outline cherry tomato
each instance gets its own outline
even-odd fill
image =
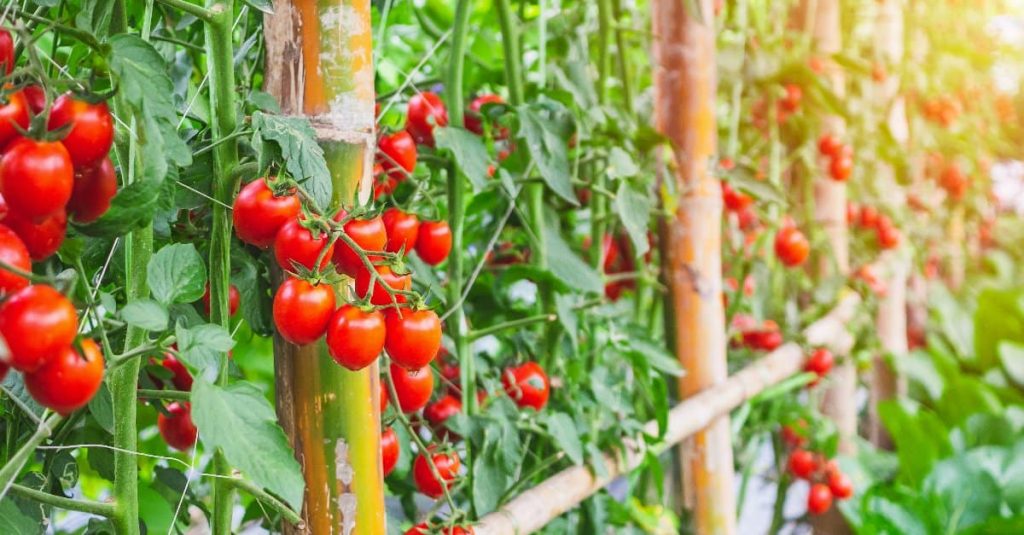
[[[69,124],[73,126],[62,141],[76,167],[83,167],[95,164],[108,155],[113,143],[114,135],[113,119],[105,102],[91,103],[76,98],[70,94],[64,94],[56,99],[50,113],[48,124],[49,130],[54,130]]]
[[[278,232],[274,242],[274,253],[280,267],[288,272],[296,269],[294,263],[298,264],[312,270],[322,252],[326,249],[319,267],[322,269],[330,263],[334,248],[326,232],[319,232],[317,237],[313,238],[313,233],[302,225],[298,219],[291,219],[282,226]]]
[[[791,452],[788,463],[789,470],[795,476],[802,479],[808,479],[813,473],[818,466],[813,453],[800,449],[796,449]]]
[[[847,475],[837,470],[829,472],[828,481],[828,486],[833,496],[841,500],[849,499],[853,494],[853,483]]]
[[[12,35],[8,29],[0,27],[0,66],[3,70],[5,75],[10,75],[13,71],[15,64],[15,48]]]
[[[76,169],[71,196],[67,206],[67,211],[78,223],[89,223],[99,218],[110,208],[111,202],[117,191],[118,185],[114,167],[109,157],[104,157],[99,163],[93,166]]]
[[[369,219],[351,219],[343,227],[345,234],[366,252],[376,252],[383,251],[387,242],[387,235],[384,223],[380,215]],[[340,238],[335,245],[333,256],[334,263],[339,272],[355,277],[357,273],[366,269],[358,253]],[[339,221],[345,217],[344,211],[335,218]],[[368,255],[371,261],[375,260],[374,256]]]
[[[234,284],[229,284],[229,316],[234,316],[236,313],[240,305],[240,294],[237,288]],[[210,284],[207,283],[202,297],[202,301],[204,308],[204,312],[208,317],[211,313],[211,297]]]
[[[376,310],[364,310],[349,304],[344,304],[334,312],[327,327],[326,342],[330,354],[337,363],[350,370],[359,370],[373,363],[383,350],[385,342],[385,321],[383,313]]]
[[[101,386],[104,370],[104,359],[99,347],[92,339],[82,339],[81,343],[82,355],[69,343],[62,348],[59,354],[37,370],[24,375],[25,386],[34,399],[40,404],[65,416],[87,404]]]
[[[804,262],[809,254],[810,246],[808,241],[801,231],[794,226],[790,225],[785,225],[777,232],[774,244],[774,248],[776,255],[785,266],[790,267],[798,266]]]
[[[391,207],[384,211],[382,218],[386,231],[387,241],[384,249],[389,252],[396,253],[403,251],[407,253],[415,247],[421,223],[415,214],[407,213],[398,208]]]
[[[433,389],[434,381],[433,374],[429,367],[425,367],[418,370],[409,370],[392,363],[389,368],[396,392],[401,410],[406,413],[415,412],[424,407],[429,400]]]
[[[278,288],[273,301],[273,315],[278,332],[287,341],[297,345],[304,345],[314,342],[324,335],[335,307],[335,297],[333,288],[327,284],[320,284],[315,286],[304,280],[290,277]]]
[[[841,182],[847,180],[852,173],[854,160],[850,157],[840,156],[831,160],[829,170],[831,178],[836,181]]]
[[[520,408],[531,407],[538,411],[542,410],[548,401],[550,389],[548,377],[542,368],[536,362],[528,362],[520,366],[507,369],[502,376],[502,382],[506,392]]]
[[[832,368],[834,363],[834,358],[832,354],[828,349],[822,348],[817,348],[807,360],[804,366],[804,371],[815,373],[820,377],[827,375]]]
[[[9,364],[17,370],[28,373],[38,370],[48,362],[60,356],[74,340],[77,329],[77,314],[74,307],[64,295],[49,286],[40,284],[26,287],[12,294],[0,307],[0,333],[5,341],[10,353]]]
[[[0,148],[4,147],[10,142],[20,137],[20,133],[15,125],[23,129],[27,129],[29,125],[29,103],[23,91],[16,91],[7,95],[6,100],[0,107]],[[0,55],[2,55],[2,42],[0,42]],[[0,41],[2,41],[3,32],[0,32]]]
[[[830,133],[826,133],[821,135],[818,142],[818,148],[821,155],[833,158],[839,157],[843,146],[842,141],[836,136]]]
[[[385,286],[394,290],[410,290],[412,281],[411,274],[400,275],[394,273],[390,267],[385,265],[379,265],[375,268],[381,280],[377,281],[373,286],[373,293],[370,300],[373,305],[384,306],[392,303],[392,297],[385,288]],[[355,288],[357,295],[361,298],[365,298],[370,289],[371,277],[367,270],[359,270],[355,278]],[[404,303],[408,300],[404,295],[395,294],[394,299],[398,304]]]
[[[387,173],[388,177],[399,182],[404,180],[414,171],[417,161],[417,155],[416,144],[409,132],[403,130],[387,135],[379,136],[377,149],[378,153],[377,160],[380,164],[383,172]]]
[[[859,226],[866,228],[871,228],[876,227],[879,219],[879,213],[873,206],[865,205],[861,207],[859,215]]]
[[[235,231],[241,241],[266,249],[272,245],[278,232],[282,226],[298,217],[301,206],[299,199],[294,192],[276,197],[264,178],[259,178],[242,187],[234,201],[232,214]]]
[[[796,448],[803,447],[807,441],[806,435],[807,431],[807,424],[805,420],[800,420],[791,425],[783,425],[781,431],[783,440],[789,447]]]
[[[25,87],[22,91],[23,92],[27,102],[29,110],[34,114],[39,114],[46,108],[47,96],[44,90],[41,86],[33,84]]]
[[[385,412],[389,404],[389,394],[386,386],[383,381],[379,381],[379,404],[380,412],[383,413]]]
[[[789,113],[793,113],[799,110],[803,95],[802,89],[799,85],[793,84],[785,84],[785,90],[786,94],[779,102],[782,109]]]
[[[172,372],[173,376],[171,380],[176,389],[183,391],[191,391],[193,383],[193,378],[191,374],[183,364],[171,353],[165,353],[164,358],[161,364],[163,367]]]
[[[727,210],[737,212],[743,211],[753,203],[753,198],[743,193],[732,188],[729,183],[722,181],[722,189],[723,201]]]
[[[0,260],[5,264],[26,272],[31,272],[31,262],[28,250],[25,245],[15,232],[5,225],[0,224]],[[27,286],[29,282],[26,278],[0,267],[0,293],[7,293],[19,290]]]
[[[832,502],[832,493],[828,485],[817,483],[811,486],[810,492],[808,498],[808,510],[811,515],[819,515],[825,513],[831,508]]]
[[[407,110],[407,121],[406,130],[412,135],[416,142],[430,146],[434,146],[433,130],[434,126],[448,126],[448,115],[445,105],[435,93],[429,91],[416,94],[409,100]]]
[[[386,478],[395,468],[399,459],[400,453],[400,446],[397,435],[393,428],[389,427],[382,432],[380,440],[383,474]]]
[[[436,453],[431,452],[430,455],[441,479],[435,476],[424,454],[420,453],[413,462],[413,479],[418,491],[427,496],[435,499],[441,497],[446,489],[450,488],[458,474],[461,464],[459,458],[456,454]]]
[[[899,246],[901,239],[900,231],[890,223],[890,224],[884,226],[880,225],[876,228],[876,234],[877,240],[881,249],[886,250],[893,249]]]
[[[437,314],[431,310],[413,310],[406,308],[388,308],[384,314],[386,328],[385,349],[395,363],[408,369],[418,369],[428,365],[437,355],[441,346],[441,323]]]
[[[447,222],[443,221],[424,221],[420,225],[415,248],[418,255],[426,263],[435,266],[443,262],[448,256],[451,250],[452,244],[451,230]]]
[[[190,404],[182,404],[175,402],[166,407],[168,415],[159,414],[157,423],[160,434],[166,443],[171,447],[178,450],[185,451],[193,447],[197,443],[198,431],[191,418],[190,411]]]
[[[34,221],[38,221],[63,210],[71,196],[73,184],[73,166],[67,152],[61,143],[21,138],[9,144],[0,162],[0,188],[11,210],[18,212]]]
[[[16,233],[26,247],[32,260],[42,260],[54,254],[60,247],[65,239],[67,223],[67,216],[63,209],[37,223],[14,211],[10,211],[2,222]]]
[[[2,382],[6,376],[9,370],[9,366],[1,361],[0,362],[0,382]]]
[[[486,118],[481,112],[482,108],[487,104],[503,104],[504,100],[499,95],[491,94],[484,94],[475,98],[470,104],[464,118],[464,125],[466,129],[478,135],[483,135],[484,131],[483,123]],[[508,137],[508,129],[502,128],[494,132],[495,139],[504,139]]]
[[[424,416],[430,424],[434,431],[441,436],[447,436],[452,435],[445,425],[445,421],[452,416],[462,411],[462,404],[460,399],[454,396],[449,394],[430,404],[424,410]]]
[[[443,535],[472,535],[475,533],[472,527],[468,526],[454,526],[450,527],[442,527],[440,533]],[[403,535],[431,535],[438,532],[435,528],[432,532],[430,524],[423,522],[414,526],[405,532]]]

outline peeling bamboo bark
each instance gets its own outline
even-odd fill
[[[667,308],[671,309],[669,330],[673,335],[671,343],[687,374],[679,383],[680,397],[687,398],[727,380],[726,347],[721,275],[721,194],[719,182],[710,174],[709,163],[715,158],[717,135],[714,110],[716,86],[715,37],[712,0],[700,0],[691,9],[677,0],[655,0],[652,5],[656,129],[673,142],[674,148],[669,168],[674,170],[675,214],[663,227],[665,242],[665,277],[669,288]],[[685,498],[692,511],[696,534],[730,534],[735,532],[734,467],[728,414],[723,414],[691,437],[681,449]]]
[[[377,364],[353,373],[334,363],[322,342],[299,347],[275,337],[275,378],[278,416],[303,469],[307,488],[302,512],[304,527],[285,526],[285,533],[378,535],[386,532],[380,447],[379,380]],[[369,0],[276,0],[273,13],[264,17],[267,55],[265,89],[279,100],[283,114],[301,114],[309,118],[318,134],[334,184],[333,205],[350,204],[357,198],[365,203],[372,185],[370,173],[374,144],[374,91]],[[348,288],[338,287],[338,292],[344,294]]]

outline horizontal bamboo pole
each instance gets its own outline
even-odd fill
[[[520,495],[495,512],[485,516],[474,528],[476,535],[524,535],[535,532],[597,492],[619,476],[636,468],[643,460],[644,448],[633,440],[624,441],[621,459],[614,452],[603,455],[609,473],[603,477],[596,476],[585,466],[576,466],[565,469]],[[693,435],[754,396],[800,371],[805,356],[798,345],[791,343],[783,346],[740,371],[719,385],[708,389],[680,403],[670,411],[667,432],[663,441],[652,449],[659,453]],[[657,422],[651,421],[646,424],[645,433],[655,436],[658,431]]]

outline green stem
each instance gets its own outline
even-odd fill
[[[477,330],[471,331],[467,337],[471,340],[476,340],[480,338],[506,330],[542,322],[552,322],[557,320],[557,315],[551,314],[540,314],[500,323]]]
[[[190,401],[190,392],[174,390],[165,390],[139,389],[137,393],[139,398],[185,401]]]
[[[772,441],[774,457],[777,470],[778,480],[776,490],[776,494],[771,525],[767,533],[778,533],[782,526],[785,520],[784,515],[784,508],[786,495],[788,488],[788,477],[780,460],[783,454],[783,449],[779,439],[776,436]]]
[[[510,104],[515,108],[525,102],[521,60],[519,43],[518,22],[513,20],[515,16],[512,12],[509,0],[495,0],[495,5],[501,28],[504,56],[505,61],[504,66],[506,81],[509,91]]]
[[[302,518],[300,514],[292,509],[286,504],[249,480],[241,478],[220,478],[224,485],[247,492],[265,504],[277,511],[289,522],[294,525],[298,525],[302,523]]]
[[[29,460],[36,447],[49,437],[55,427],[64,419],[58,414],[53,414],[41,423],[33,434],[15,453],[0,470],[0,501],[6,493],[6,490],[15,480],[24,466]]]
[[[607,104],[609,91],[608,86],[608,78],[611,68],[611,36],[612,18],[611,0],[598,0],[597,4],[598,8],[598,69],[597,94],[599,104]]]
[[[627,113],[632,117],[633,107],[632,84],[627,61],[627,50],[625,39],[625,30],[622,26],[622,0],[612,0],[612,9],[614,18],[616,22],[615,27],[615,36],[617,59],[617,67],[619,71],[620,82],[622,86],[622,96],[625,103]]]
[[[212,322],[227,327],[230,320],[228,301],[230,282],[230,264],[231,216],[226,206],[230,206],[236,185],[233,173],[238,163],[238,143],[223,143],[219,141],[234,134],[237,128],[237,117],[233,58],[234,52],[232,33],[233,0],[208,0],[206,9],[212,15],[205,25],[205,42],[210,89],[210,108],[214,113],[211,123],[213,141],[214,178],[213,195],[217,202],[212,203],[213,219],[210,240],[209,262]],[[214,481],[214,502],[212,528],[214,534],[230,534],[233,504],[232,486],[221,477]],[[218,450],[214,456],[214,472],[226,476],[230,469],[222,452]],[[225,385],[228,378],[228,355],[222,354],[217,384]]]
[[[184,12],[192,15],[205,22],[211,22],[217,15],[210,6],[206,8],[192,3],[187,0],[157,0],[167,6]]]
[[[735,77],[732,89],[726,155],[734,159],[738,156],[739,146],[739,128],[742,109],[741,102],[744,86],[742,77]],[[740,40],[739,49],[745,62],[745,53],[748,28],[748,9],[747,2],[738,2],[737,7],[737,19],[740,31]]]
[[[14,494],[62,509],[83,512],[106,517],[112,517],[115,513],[115,505],[111,503],[97,502],[93,501],[73,499],[55,495],[18,484],[11,484],[10,491]]]

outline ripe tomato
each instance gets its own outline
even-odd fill
[[[438,95],[429,91],[416,94],[409,100],[407,108],[407,121],[406,130],[412,135],[416,142],[430,146],[434,146],[433,130],[434,126],[448,126],[448,116],[446,108]]]
[[[9,364],[17,370],[28,373],[38,370],[51,360],[60,356],[70,345],[75,337],[77,329],[77,315],[74,307],[64,295],[49,286],[40,284],[26,287],[12,294],[0,307],[0,332],[8,347],[10,354]]]
[[[830,133],[826,133],[821,135],[818,142],[818,148],[821,155],[833,158],[839,157],[843,146],[843,144],[838,137]]]
[[[389,427],[382,431],[380,440],[383,474],[386,478],[395,468],[399,459],[400,453],[400,446],[397,435],[393,428]]]
[[[425,367],[418,370],[409,370],[392,363],[389,368],[398,399],[399,406],[403,412],[408,413],[415,412],[424,407],[430,399],[434,383],[433,373],[429,367]]]
[[[808,498],[808,510],[811,515],[819,515],[828,511],[832,504],[832,492],[828,486],[820,483],[812,484]]]
[[[304,345],[314,342],[324,335],[335,306],[335,296],[333,288],[327,284],[320,284],[315,286],[304,280],[290,277],[278,288],[273,301],[273,315],[278,332],[286,340],[297,345]]]
[[[860,210],[858,221],[860,226],[866,228],[871,228],[876,227],[879,219],[879,212],[873,207],[869,205],[863,205]]]
[[[782,439],[789,447],[796,448],[800,448],[804,446],[807,441],[806,435],[807,431],[807,424],[805,420],[799,420],[792,425],[783,425],[781,429]]]
[[[842,156],[832,158],[829,169],[831,178],[836,181],[841,182],[847,180],[852,173],[854,163],[852,157]]]
[[[449,394],[430,404],[424,410],[424,416],[430,424],[433,430],[440,436],[448,436],[451,434],[445,426],[445,421],[452,416],[462,411],[462,404],[460,399]]]
[[[337,363],[352,371],[364,368],[375,361],[383,349],[385,342],[385,321],[383,313],[376,310],[365,310],[349,304],[344,304],[334,312],[327,327],[326,342],[330,354]]]
[[[457,475],[461,465],[459,457],[455,454],[436,453],[430,452],[431,458],[437,470],[439,478],[435,476],[424,454],[421,452],[416,458],[413,464],[413,479],[418,491],[425,495],[435,499],[441,497],[447,489],[451,487]]]
[[[876,235],[880,248],[884,250],[894,249],[898,246],[901,240],[900,230],[891,224],[885,225],[879,225],[876,229]]]
[[[724,204],[727,210],[737,212],[743,211],[753,203],[753,198],[743,193],[732,188],[728,182],[722,181],[722,194]]]
[[[27,390],[38,403],[65,416],[87,404],[101,386],[104,370],[104,360],[99,346],[91,339],[81,339],[82,355],[69,343],[62,348],[59,354],[36,371],[24,374],[24,380]],[[40,331],[33,334],[38,337]]]
[[[60,210],[55,214],[50,216],[37,223],[15,211],[8,212],[3,222],[21,238],[29,253],[32,260],[42,260],[54,254],[60,247],[65,239],[67,222],[67,216],[65,210]]]
[[[462,526],[442,527],[440,532],[436,529],[432,530],[431,526],[427,522],[423,522],[414,526],[405,532],[403,535],[431,535],[435,533],[439,533],[443,535],[473,535],[475,532],[471,526]]]
[[[189,403],[182,404],[175,402],[165,407],[169,415],[159,414],[157,423],[160,434],[166,443],[172,448],[183,451],[190,449],[197,443],[198,430],[191,419]]]
[[[785,96],[780,101],[780,105],[785,112],[793,113],[799,110],[803,95],[802,89],[799,85],[790,83],[785,85]]]
[[[481,110],[486,104],[504,104],[504,100],[499,95],[491,94],[482,94],[472,100],[464,117],[464,125],[466,129],[478,135],[483,135],[484,131],[483,123],[486,118],[482,115]],[[504,139],[508,137],[508,129],[504,128],[500,128],[493,132],[495,139]]]
[[[388,308],[384,314],[386,325],[385,349],[395,363],[408,369],[418,369],[428,365],[437,355],[441,346],[441,323],[437,314],[431,310],[414,310],[406,308]]]
[[[46,108],[47,96],[43,88],[39,85],[34,84],[25,87],[22,91],[23,92],[27,102],[29,110],[34,114],[39,114]]]
[[[0,381],[3,381],[7,374],[9,370],[9,366],[6,363],[0,362]]]
[[[788,466],[791,473],[795,476],[802,479],[808,479],[814,472],[817,466],[814,454],[808,451],[800,449],[796,449],[791,452],[788,462]]]
[[[394,273],[390,267],[385,265],[374,266],[380,279],[373,286],[370,302],[378,306],[384,306],[392,303],[392,297],[385,288],[385,286],[394,290],[402,290],[407,291],[411,289],[412,278],[410,274],[401,275]],[[357,295],[361,298],[365,298],[370,289],[371,276],[368,270],[358,270],[355,279],[355,288]],[[407,298],[400,294],[394,294],[394,300],[399,304],[407,302]]]
[[[8,29],[0,27],[0,68],[2,68],[5,75],[10,75],[13,71],[15,64],[15,48],[12,35]]]
[[[853,483],[847,475],[837,470],[829,472],[828,481],[828,486],[833,496],[841,500],[849,499],[853,494]]]
[[[794,267],[803,263],[809,254],[809,242],[800,230],[790,224],[786,224],[777,232],[774,244],[774,249],[777,256],[784,265],[788,267]]]
[[[834,358],[832,354],[828,349],[822,348],[817,348],[805,362],[804,371],[814,373],[821,377],[827,375],[832,368],[834,363]]]
[[[319,265],[321,270],[331,262],[334,246],[330,242],[328,234],[321,231],[315,239],[313,233],[302,225],[297,217],[285,223],[279,230],[274,240],[274,253],[280,267],[288,272],[296,269],[294,262],[312,271],[323,250],[327,248]]]
[[[235,231],[241,241],[263,248],[268,248],[273,244],[276,236],[281,227],[298,217],[301,206],[299,198],[293,192],[276,197],[264,178],[259,178],[242,187],[234,201],[232,214]]]
[[[229,284],[229,316],[235,316],[240,305],[240,294],[237,288],[234,284]],[[202,299],[205,313],[208,317],[211,313],[211,293],[209,284],[207,282]]]
[[[165,353],[164,358],[161,364],[163,367],[172,372],[173,376],[171,380],[176,389],[183,391],[190,391],[193,383],[193,378],[187,368],[170,353]]]
[[[398,208],[393,207],[385,210],[382,216],[386,231],[387,239],[385,250],[389,252],[396,253],[403,250],[407,253],[415,247],[417,241],[420,225],[420,221],[415,214],[407,213]]]
[[[21,136],[15,125],[23,129],[27,129],[29,125],[29,103],[23,91],[17,91],[7,95],[6,102],[0,106],[0,148],[2,148],[15,139]],[[0,56],[2,56],[3,50],[2,37],[3,33],[0,31]]]
[[[116,194],[118,185],[114,167],[109,157],[105,157],[97,164],[89,167],[77,168],[74,177],[72,192],[66,211],[79,223],[88,223],[94,221],[103,215],[110,207],[112,199]]]
[[[379,136],[377,148],[378,153],[377,160],[388,177],[399,182],[406,179],[414,170],[417,162],[417,155],[416,144],[409,132],[403,130],[387,135]]]
[[[5,264],[26,272],[31,272],[31,262],[28,250],[25,245],[15,232],[5,225],[0,224],[0,260]],[[0,268],[0,293],[7,293],[19,290],[27,286],[30,282],[25,278],[6,269]]]
[[[76,167],[83,167],[95,164],[108,155],[113,143],[114,135],[113,119],[105,102],[91,103],[76,98],[70,94],[64,94],[56,99],[50,113],[48,128],[54,130],[69,124],[73,126],[62,141]]]
[[[548,401],[550,389],[548,377],[542,368],[536,362],[528,362],[520,366],[507,369],[502,376],[502,382],[506,392],[520,408],[532,407],[538,411],[542,410]]]
[[[450,227],[446,221],[425,221],[421,222],[415,248],[418,255],[426,263],[435,266],[443,262],[449,255],[452,245],[452,239]]]
[[[387,242],[387,235],[384,223],[380,215],[369,219],[353,219],[344,224],[343,230],[352,240],[366,252],[376,252],[383,251]],[[339,272],[355,277],[357,273],[366,269],[358,253],[340,238],[335,245],[333,256],[335,266]],[[339,221],[345,217],[345,213],[341,212],[335,217]],[[371,262],[375,260],[375,256],[369,255]]]
[[[9,144],[0,162],[0,189],[12,211],[16,211],[34,221],[38,221],[63,210],[71,196],[73,184],[73,167],[67,151],[59,142],[38,141],[26,138],[21,138]]]
[[[379,381],[379,408],[381,413],[385,412],[389,404],[389,394],[386,386],[383,381]]]

